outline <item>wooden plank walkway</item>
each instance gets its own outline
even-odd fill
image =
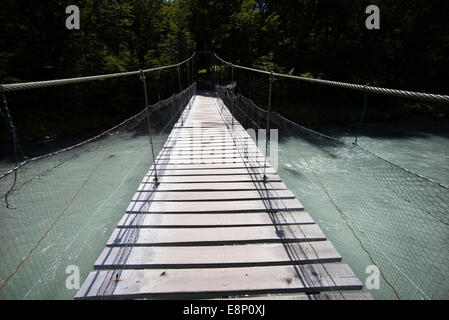
[[[341,263],[342,258],[291,191],[285,185],[267,161],[265,166],[264,157],[244,129],[233,117],[219,99],[209,95],[196,95],[174,127],[157,159],[157,166],[160,185],[154,186],[154,167],[151,167],[139,186],[126,211],[94,266],[95,271],[90,273],[75,298],[80,299],[189,298],[207,298],[246,297],[257,294],[295,294],[288,296],[265,296],[264,299],[370,299],[371,295],[363,293],[341,293],[340,291],[362,289],[362,284],[347,265]],[[264,168],[268,181],[263,180]]]

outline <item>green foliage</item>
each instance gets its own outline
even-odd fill
[[[124,71],[169,64],[186,58],[194,51],[212,50],[230,61],[263,69],[321,78],[404,89],[448,94],[447,77],[449,70],[449,25],[443,12],[449,12],[449,4],[446,0],[424,1],[391,0],[387,2],[352,0],[225,0],[95,0],[79,0],[76,4],[81,8],[81,30],[69,30],[65,29],[65,9],[71,2],[67,0],[27,1],[7,0],[2,3],[0,17],[0,83],[42,80]],[[99,122],[107,126],[131,114],[142,107],[141,83],[136,79],[126,81],[110,81],[95,85],[83,85],[44,91],[32,90],[23,95],[17,94],[9,95],[11,108],[21,136],[31,136],[71,133],[74,127],[91,131],[100,131]],[[149,79],[150,102],[166,98],[179,89],[176,70],[152,74]],[[311,90],[306,86],[301,89],[290,83],[283,83],[281,89],[290,101],[282,97],[276,100],[287,110],[298,100],[313,104],[314,94],[331,95],[328,91]],[[381,30],[365,29],[365,9],[368,4],[378,4],[381,10]],[[440,115],[448,113],[445,109],[418,105],[408,105],[404,110]],[[251,78],[237,74],[241,91],[248,94],[256,92],[248,84]],[[301,110],[301,119],[313,118],[313,123],[320,121],[316,111]],[[199,67],[206,70],[205,77],[214,73],[205,57]],[[260,90],[266,90],[266,84],[260,79],[251,79]],[[182,83],[187,84],[187,70],[183,70]],[[327,101],[319,101],[331,105],[336,97],[329,97]],[[350,99],[350,104],[359,105],[358,99]],[[107,117],[112,123],[103,123]],[[64,126],[56,121],[71,124]],[[266,101],[264,92],[260,99]],[[106,109],[109,116],[103,117]],[[87,115],[95,121],[86,119]]]

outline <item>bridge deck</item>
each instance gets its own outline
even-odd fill
[[[153,166],[144,178],[120,222],[94,266],[95,271],[90,273],[75,299],[122,298],[214,298],[260,294],[295,293],[294,299],[317,299],[370,298],[365,294],[316,294],[322,292],[362,289],[362,284],[347,265],[340,263],[342,258],[318,226],[268,163],[266,168],[267,182],[263,180],[264,158],[242,126],[236,120],[232,125],[232,115],[218,98],[198,95],[184,112],[157,158],[157,168],[161,185],[155,188]],[[307,297],[298,293],[315,293]]]

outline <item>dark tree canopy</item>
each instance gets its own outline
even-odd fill
[[[65,8],[72,2],[52,0],[31,0],[27,1],[7,0],[2,2],[0,13],[0,83],[42,80],[125,71],[168,64],[184,59],[194,51],[212,50],[227,60],[248,66],[267,67],[282,72],[293,70],[294,74],[358,83],[443,94],[449,94],[447,76],[449,72],[449,25],[448,20],[449,4],[446,0],[416,1],[392,0],[388,1],[334,0],[225,0],[214,1],[210,0],[80,0],[76,2],[81,11],[81,30],[69,30],[65,29]],[[114,87],[118,83],[110,82],[96,87],[89,85],[63,90],[50,90],[44,93],[33,91],[28,99],[18,94],[11,95],[12,112],[25,136],[65,132],[53,124],[63,119],[73,121],[83,114],[96,115],[109,113],[103,124],[80,122],[78,130],[105,128],[118,119],[122,119],[142,106],[136,84],[120,83],[120,90]],[[162,74],[153,77],[152,101],[172,95],[175,87],[176,75]],[[365,26],[365,8],[370,4],[379,5],[381,12],[381,30],[367,30]],[[59,105],[69,97],[77,102],[63,109]]]

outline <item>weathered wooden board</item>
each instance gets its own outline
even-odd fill
[[[237,192],[229,191],[185,191],[163,192],[138,192],[133,196],[132,201],[161,201],[165,202],[170,201],[223,201],[246,200],[275,199],[294,199],[295,195],[289,190],[267,190],[259,191],[253,190],[255,191],[241,191]]]
[[[265,157],[261,154],[245,154],[244,152],[240,153],[222,152],[213,152],[215,153],[195,154],[182,153],[174,154],[170,154],[164,155],[160,157],[157,157],[157,160],[164,161],[179,161],[184,160],[189,162],[194,161],[199,161],[201,164],[201,160],[214,160],[214,162],[220,163],[222,160],[228,162],[232,162],[232,159],[247,159],[254,161],[258,161],[263,162]]]
[[[209,175],[197,176],[199,175],[191,176],[169,176],[165,175],[159,176],[159,182],[162,183],[208,183],[231,182],[246,182],[263,181],[263,174],[253,173],[255,174],[239,175]],[[268,181],[273,182],[282,182],[281,178],[275,174],[266,174]],[[145,176],[141,183],[153,182],[154,176],[152,175],[150,176]]]
[[[192,155],[197,156],[205,156],[213,154],[235,154],[247,157],[258,155],[266,156],[257,149],[253,147],[249,147],[248,149],[242,148],[231,147],[225,148],[211,148],[207,147],[195,148],[182,148],[174,147],[163,153],[163,157],[167,157],[171,155],[184,156],[188,156]]]
[[[208,141],[227,140],[234,141],[236,138],[240,140],[244,140],[251,139],[251,137],[248,133],[243,134],[239,133],[219,132],[210,132],[209,130],[205,130],[202,132],[198,133],[186,134],[178,133],[176,140],[179,141]]]
[[[179,164],[204,164],[202,165],[208,164],[206,165],[215,164],[234,164],[238,165],[242,167],[246,163],[245,159],[241,158],[228,158],[196,159],[192,159],[186,158],[184,159],[176,159],[160,160],[164,162],[162,163],[174,165]],[[256,163],[262,166],[263,166],[264,162],[264,158],[262,157],[258,157],[260,158],[250,159],[253,163]],[[268,161],[267,164],[269,164]]]
[[[236,168],[238,169],[233,168],[215,169],[203,169],[183,169],[165,170],[157,173],[160,176],[192,176],[215,175],[238,175],[259,174],[263,174],[265,169],[261,168],[257,168],[253,169],[248,168]],[[268,174],[276,174],[275,170],[271,168],[266,168],[265,173]],[[146,176],[155,174],[153,171],[149,171]]]
[[[175,202],[151,202],[131,201],[126,211],[128,213],[140,213],[144,212],[149,213],[220,213],[243,212],[269,212],[284,211],[303,210],[304,208],[302,204],[296,199],[272,199],[268,200],[246,200],[224,201],[214,201],[206,202],[202,201],[194,202],[181,201]]]
[[[341,256],[329,241],[277,244],[258,244],[244,245],[200,247],[134,247],[125,249],[117,247],[105,249],[95,263],[94,269],[112,269],[183,268],[214,268],[283,265],[289,265],[311,263],[340,262]],[[123,250],[130,250],[126,255],[126,259],[119,259],[123,254]]]
[[[246,294],[315,292],[342,290],[360,290],[363,286],[348,266],[344,264],[309,264],[311,265],[255,267],[196,269],[158,269],[136,270],[123,270],[118,273],[113,271],[98,271],[90,273],[86,281],[75,298],[92,299],[97,299],[106,295],[108,299],[116,299],[185,297],[194,298],[216,297]],[[115,282],[106,289],[104,284],[111,281]],[[114,280],[117,273],[118,281]]]
[[[185,213],[180,216],[176,214],[125,214],[120,221],[117,227],[120,228],[168,228],[208,227],[221,227],[260,226],[270,226],[284,224],[314,224],[315,222],[307,212],[303,211],[292,211],[286,212],[281,211],[273,213],[262,212],[252,213],[243,213],[239,212],[233,213],[213,213],[209,214],[201,213],[197,213],[191,214]]]
[[[253,139],[247,132],[241,133],[218,132],[212,132],[208,130],[203,130],[202,132],[194,133],[181,133],[179,132],[176,138],[176,141],[190,140],[212,141],[223,140],[223,139],[227,140],[231,140],[233,141],[237,139],[242,141],[244,140]]]
[[[209,169],[213,170],[218,169],[249,169],[264,168],[264,163],[256,164],[254,165],[242,162],[237,164],[238,163],[220,163],[214,164],[212,163],[207,165],[207,168],[202,164],[169,164],[161,162],[157,162],[157,165],[156,165],[158,172],[162,172],[165,170],[182,170],[187,169],[191,170],[202,169]],[[154,170],[154,166],[151,166],[150,172]],[[266,167],[267,169],[269,164],[268,162]]]
[[[261,243],[273,243],[323,241],[327,239],[319,227],[315,224],[310,224],[306,225],[285,225],[271,226],[249,227],[230,227],[208,228],[127,228],[116,228],[107,243],[109,247],[133,245],[134,246],[180,246],[242,244]]]
[[[266,189],[271,190],[277,190],[288,189],[283,182],[272,182],[265,184],[262,182],[235,182],[231,183],[227,182],[223,182],[221,183],[175,183],[171,184],[165,183],[160,184],[157,188],[153,184],[149,183],[140,184],[137,191],[152,191],[156,192],[171,191],[218,191],[232,190],[234,191],[251,190],[262,190]]]
[[[231,142],[223,142],[201,143],[188,143],[181,142],[177,143],[171,144],[165,146],[164,152],[167,155],[169,151],[177,149],[184,150],[190,149],[197,150],[216,150],[231,149],[231,148],[243,151],[247,149],[257,151],[255,146],[251,144],[238,144]],[[172,150],[165,150],[170,148]]]
[[[157,157],[157,159],[174,158],[206,158],[227,157],[231,157],[256,158],[256,157],[260,158],[264,158],[266,156],[258,151],[254,152],[250,152],[243,149],[239,150],[236,149],[232,150],[226,150],[214,149],[207,151],[198,151],[176,150],[164,153]]]

